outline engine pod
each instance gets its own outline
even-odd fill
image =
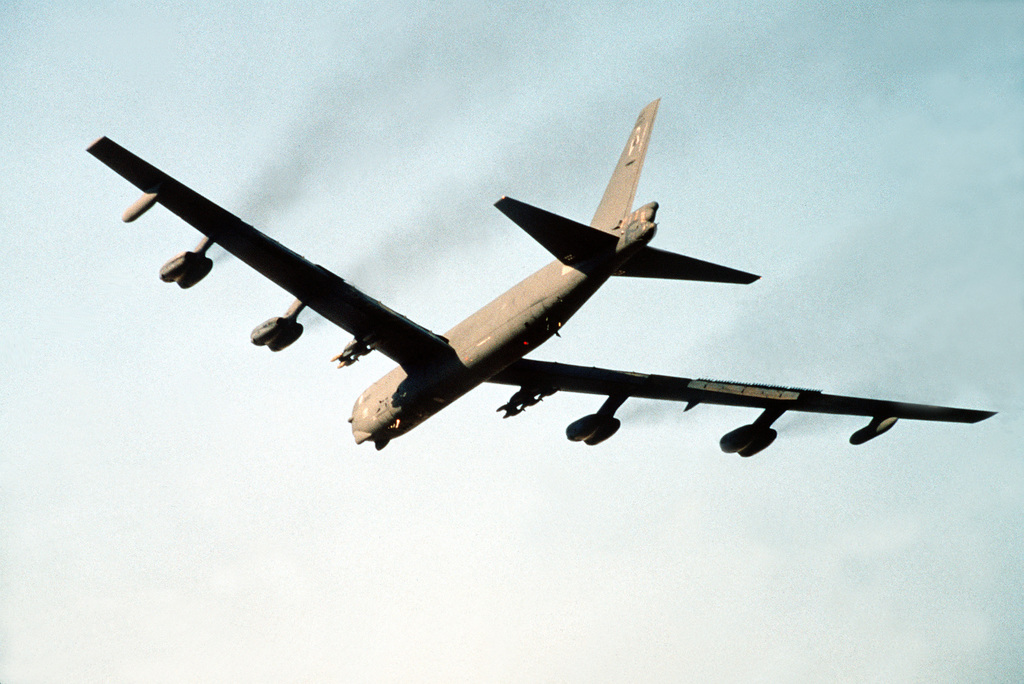
[[[736,453],[752,443],[756,436],[756,430],[755,426],[751,424],[742,426],[728,433],[721,438],[720,443],[721,450],[726,453]]]
[[[204,278],[212,270],[213,264],[212,260],[202,254],[194,252],[182,252],[171,259],[160,268],[160,279],[165,282],[175,282],[183,289],[191,287]]]
[[[584,443],[590,446],[598,444],[608,439],[617,432],[621,425],[621,421],[615,417],[609,416],[605,417],[601,416],[605,419],[600,423],[595,431],[589,437],[584,440]]]
[[[611,437],[620,428],[620,421],[612,416],[597,414],[590,414],[571,423],[566,430],[566,436],[571,441],[581,441],[589,445],[595,445]]]
[[[257,346],[266,346],[273,351],[280,351],[292,344],[300,337],[304,327],[293,318],[287,317],[274,317],[257,326],[252,332],[251,337],[252,343]]]
[[[777,437],[777,433],[774,429],[760,426],[755,423],[742,426],[728,433],[721,438],[720,443],[721,450],[726,453],[736,453],[745,457],[751,456],[768,447]]]
[[[750,457],[764,450],[774,442],[778,435],[777,431],[772,428],[766,428],[765,430],[759,431],[755,439],[746,446],[740,449],[737,453],[742,457]]]

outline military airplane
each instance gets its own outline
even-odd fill
[[[850,437],[851,444],[861,444],[889,430],[900,419],[973,423],[992,416],[992,412],[833,395],[814,390],[635,373],[527,359],[523,358],[555,334],[611,276],[750,284],[760,276],[652,247],[658,203],[631,209],[660,99],[641,110],[589,227],[505,196],[494,205],[551,253],[556,259],[440,336],[375,300],[325,268],[312,263],[104,136],[87,147],[89,152],[142,191],[143,195],[124,212],[121,220],[131,223],[158,202],[205,235],[195,249],[178,254],[161,267],[160,279],[188,289],[204,278],[214,266],[206,252],[214,242],[297,298],[284,315],[269,319],[252,331],[251,342],[278,352],[296,341],[304,330],[297,317],[307,307],[355,337],[334,360],[343,368],[376,349],[397,362],[398,366],[359,395],[349,420],[356,443],[371,442],[380,450],[482,383],[495,383],[519,388],[500,409],[509,418],[560,390],[607,397],[598,410],[571,423],[566,430],[567,439],[595,446],[612,436],[621,426],[614,412],[630,397],[686,402],[685,411],[699,404],[717,404],[761,409],[759,417],[720,438],[722,451],[748,457],[768,447],[778,435],[772,424],[787,411],[864,416],[870,421]]]

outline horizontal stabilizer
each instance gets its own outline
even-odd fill
[[[583,260],[602,252],[615,250],[619,238],[610,234],[507,197],[503,197],[494,205],[563,263],[570,264]]]
[[[678,254],[657,249],[646,245],[614,275],[651,278],[748,284],[758,280],[760,276]]]

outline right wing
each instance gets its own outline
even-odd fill
[[[687,402],[689,408],[702,403],[770,409],[777,412],[792,411],[861,416],[881,419],[896,418],[949,422],[974,423],[992,416],[993,412],[825,394],[820,391],[634,373],[550,362],[523,359],[516,362],[490,379],[492,383],[521,386],[550,394],[556,390],[610,396],[643,398]]]
[[[236,257],[290,293],[315,312],[406,367],[422,364],[455,352],[446,339],[413,322],[366,295],[330,271],[307,260],[151,165],[106,137],[102,137],[89,146],[88,151],[116,172],[178,216]]]

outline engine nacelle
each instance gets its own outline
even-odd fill
[[[611,437],[619,429],[621,422],[613,416],[598,414],[590,414],[570,424],[566,430],[566,436],[571,441],[581,441],[588,445],[595,445]]]
[[[869,425],[855,432],[850,438],[850,443],[854,445],[860,445],[884,433],[893,427],[897,420],[894,416],[887,418],[876,418],[871,421]]]
[[[164,264],[160,271],[160,279],[165,282],[175,282],[183,289],[191,287],[203,279],[212,270],[213,261],[204,254],[189,251],[180,253]]]
[[[254,345],[261,346],[266,346],[273,351],[280,351],[294,343],[301,335],[304,327],[292,317],[274,317],[257,326],[251,334],[251,340]]]
[[[772,428],[764,427],[750,423],[728,433],[721,438],[720,447],[724,453],[736,453],[744,457],[749,457],[767,448],[777,438],[777,431]]]

